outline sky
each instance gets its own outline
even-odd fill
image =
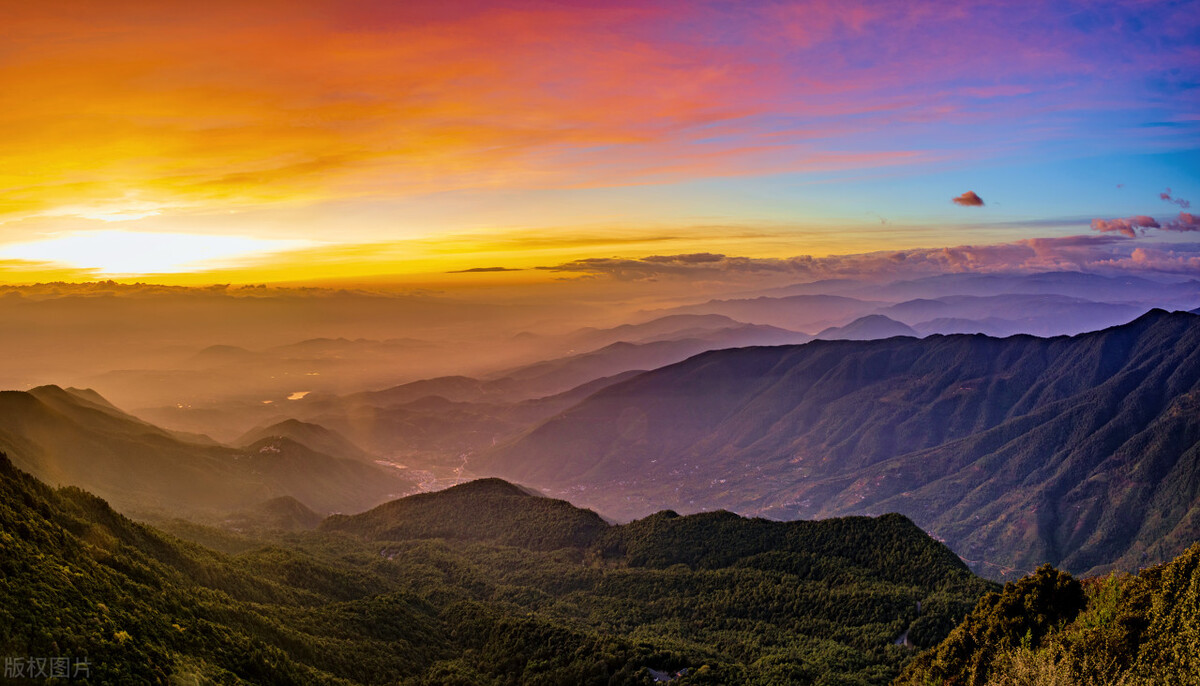
[[[766,269],[813,277],[920,259],[945,270],[1100,269],[1200,275],[1200,232],[1190,201],[1200,202],[1200,2],[698,2],[277,0],[239,1],[46,0],[5,5],[0,49],[0,283],[117,278],[174,284],[365,281],[487,283],[662,275],[661,265]]]

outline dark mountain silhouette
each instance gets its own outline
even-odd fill
[[[558,493],[615,518],[633,518],[664,507],[691,511],[718,507],[784,519],[885,512],[903,512],[992,575],[1014,574],[1048,561],[1079,572],[1169,560],[1200,534],[1200,316],[1155,310],[1126,325],[1069,338],[954,336],[874,341],[816,341],[808,345],[716,351],[615,384],[471,463],[473,471],[510,477]]]
[[[489,542],[540,550],[589,546],[608,525],[600,516],[591,511],[578,508],[565,501],[542,497],[500,479],[485,479],[462,484],[439,492],[418,494],[390,502],[358,515],[331,517],[321,524],[321,530],[346,532],[377,540],[400,540],[418,538],[435,538]]]

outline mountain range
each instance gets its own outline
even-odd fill
[[[783,519],[903,512],[992,577],[1015,576],[1047,561],[1081,573],[1128,568],[1169,559],[1200,536],[1200,315],[1155,310],[1125,325],[1071,337],[1040,338],[961,335],[862,341],[817,341],[804,345],[714,351],[613,384],[503,445],[470,460],[473,473],[499,475],[549,490],[619,519],[638,518],[663,507],[691,511],[719,508]]]

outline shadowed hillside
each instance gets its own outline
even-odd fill
[[[956,336],[874,341],[819,341],[804,345],[709,352],[610,387],[472,463],[473,471],[517,478],[620,518],[637,517],[664,506],[687,511],[716,507],[786,519],[896,511],[906,514],[992,576],[1014,575],[1047,561],[1078,571],[1167,560],[1200,536],[1200,413],[1200,316],[1153,311],[1126,325],[1069,338]]]
[[[369,462],[374,460],[373,456],[356,445],[337,432],[319,425],[293,419],[289,419],[262,427],[258,427],[245,434],[233,444],[240,446],[249,446],[264,439],[277,438],[286,438],[317,452],[332,456],[356,459]]]
[[[1002,592],[987,594],[945,641],[916,658],[896,681],[894,686],[921,686],[932,683],[959,686],[981,684],[1121,684],[1136,685],[1200,683],[1200,545],[1194,545],[1172,562],[1142,570],[1137,574],[1078,580],[1047,565],[1039,568],[1035,574],[1005,586]]]
[[[48,386],[26,392],[0,391],[0,448],[9,454],[14,463],[50,483],[81,486],[102,495],[124,510],[164,514],[227,512],[248,507],[268,497],[290,495],[319,511],[358,511],[413,490],[413,482],[396,471],[387,471],[353,460],[339,459],[318,453],[287,439],[266,439],[240,450],[194,440],[156,427],[123,413],[94,394]]]
[[[430,538],[489,542],[541,550],[550,550],[567,547],[586,547],[608,526],[603,519],[591,511],[579,509],[564,501],[540,497],[499,479],[488,479],[461,484],[440,492],[418,494],[390,502],[359,515],[331,517],[321,524],[322,530],[346,532],[377,540],[396,540]]]

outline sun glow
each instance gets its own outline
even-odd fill
[[[0,248],[0,258],[58,264],[75,268],[96,271],[102,276],[120,276],[180,273],[202,269],[212,269],[235,264],[239,261],[286,251],[312,247],[313,241],[284,239],[263,239],[240,236],[220,236],[174,233],[152,233],[109,230],[73,233],[42,240],[8,245]]]

